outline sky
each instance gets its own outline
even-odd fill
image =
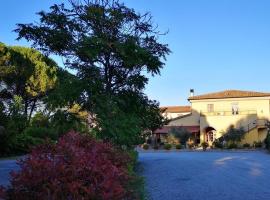
[[[122,0],[126,5],[133,8],[140,13],[149,12],[152,14],[154,22],[159,25],[159,30],[163,32],[169,31],[167,35],[160,37],[160,42],[168,44],[172,52],[167,58],[165,65],[161,72],[161,76],[149,77],[149,84],[146,86],[145,93],[152,99],[158,100],[162,106],[184,105],[188,105],[187,99],[191,88],[195,90],[195,95],[231,89],[247,90],[267,92],[270,92],[270,0],[168,0]],[[0,41],[8,45],[16,45],[31,46],[24,40],[16,41],[17,34],[11,31],[16,28],[16,23],[29,23],[39,20],[35,13],[42,10],[47,10],[54,3],[59,3],[63,1],[59,0],[12,0],[4,1],[0,1]]]

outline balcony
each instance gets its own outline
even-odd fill
[[[246,115],[257,115],[257,111],[255,110],[241,110],[236,114],[235,114],[231,111],[219,111],[209,112],[205,112],[201,111],[200,114],[202,116],[231,116]]]

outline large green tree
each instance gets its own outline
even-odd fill
[[[157,102],[149,100],[143,93],[144,88],[148,81],[147,74],[154,76],[159,74],[161,69],[164,65],[165,56],[170,52],[167,45],[159,42],[158,37],[162,35],[152,21],[152,17],[149,13],[143,14],[138,13],[116,0],[94,0],[76,1],[70,0],[68,5],[63,4],[51,6],[49,13],[42,11],[38,13],[40,17],[39,23],[23,24],[18,24],[16,31],[19,35],[18,39],[24,38],[33,43],[33,47],[37,48],[48,54],[52,53],[63,57],[67,67],[73,69],[77,72],[77,76],[83,84],[79,101],[83,108],[94,114],[97,127],[98,136],[104,139],[108,139],[118,144],[136,144],[141,135],[142,131],[161,126],[164,120],[161,115]]]
[[[5,105],[5,111],[10,115],[12,111],[11,105],[13,105],[16,103],[16,99],[21,98],[22,108],[20,111],[26,120],[30,121],[31,117],[33,113],[44,96],[46,96],[51,89],[53,89],[56,83],[57,79],[56,72],[57,74],[57,66],[55,62],[47,57],[43,55],[38,51],[31,48],[22,47],[16,46],[6,46],[0,42],[0,99],[4,107]]]

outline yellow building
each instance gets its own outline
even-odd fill
[[[199,144],[197,143],[207,142],[211,145],[214,140],[222,137],[227,129],[231,126],[238,128],[242,127],[246,133],[241,143],[248,143],[252,145],[255,142],[262,141],[266,138],[267,132],[267,127],[266,125],[270,118],[270,93],[254,92],[250,91],[228,90],[226,91],[218,92],[195,96],[191,92],[191,95],[188,99],[191,105],[191,113],[187,115],[178,117],[171,120],[168,125],[156,131],[158,135],[169,133],[170,129],[173,127],[182,127],[192,132],[193,142]]]
[[[161,111],[163,111],[162,115],[168,119],[171,119],[186,115],[191,113],[191,107],[189,106],[163,106],[165,107],[160,107]]]

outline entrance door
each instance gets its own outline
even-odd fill
[[[205,136],[205,141],[210,145],[208,146],[212,146],[212,143],[213,145],[215,134],[214,136],[214,131],[211,131],[207,132]]]

